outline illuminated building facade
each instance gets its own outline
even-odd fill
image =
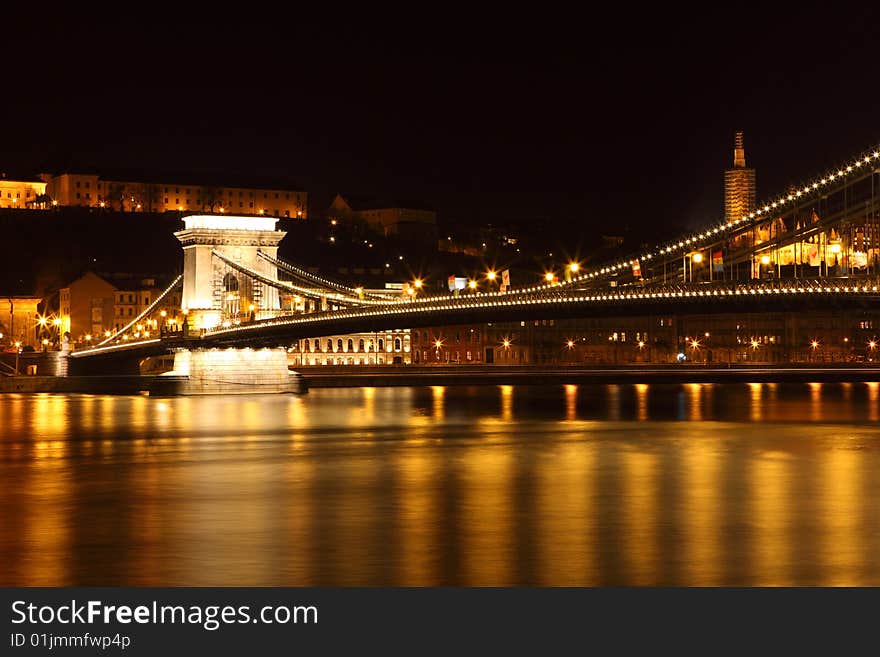
[[[42,203],[41,198],[45,193],[47,183],[38,180],[18,179],[8,178],[5,173],[0,173],[0,208],[29,208],[38,207]]]
[[[413,363],[413,357],[410,330],[395,330],[330,336],[299,340],[289,351],[289,361],[292,366],[349,365],[407,365]]]
[[[70,333],[72,342],[77,342],[87,335],[98,336],[111,327],[114,314],[114,300],[115,286],[104,278],[92,272],[88,272],[60,290],[58,316],[61,321],[61,334]]]
[[[483,351],[485,326],[457,326],[435,327],[424,329],[416,329],[412,330],[413,350],[413,363],[426,365],[435,364],[481,364],[487,361],[486,355]],[[487,362],[491,362],[490,356]]]
[[[97,174],[75,173],[63,173],[58,175],[42,174],[44,190],[59,206],[101,207],[128,212],[201,211],[270,216],[282,218],[307,218],[307,193],[300,190],[235,186],[218,186],[177,182],[163,182],[120,180],[105,178]]]
[[[737,132],[735,138],[734,167],[725,171],[724,186],[725,218],[727,222],[735,221],[747,215],[756,208],[756,193],[755,170],[746,167],[745,151],[743,143],[743,132]]]

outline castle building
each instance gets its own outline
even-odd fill
[[[276,186],[230,186],[209,184],[205,181],[161,181],[100,175],[95,173],[62,173],[57,174],[41,174],[43,191],[51,197],[53,205],[99,207],[128,212],[207,211],[243,215],[264,215],[282,218],[307,218],[307,193],[301,190],[283,189]]]
[[[46,202],[42,199],[47,187],[45,182],[25,177],[8,176],[5,172],[0,172],[0,208],[7,208],[22,209],[39,207]]]
[[[734,163],[733,168],[725,170],[724,184],[725,221],[729,222],[737,220],[753,211],[756,205],[755,169],[746,167],[745,150],[743,144],[743,134],[740,130],[735,137]]]

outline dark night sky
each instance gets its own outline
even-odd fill
[[[249,25],[231,17],[220,26],[203,22],[182,28],[128,21],[88,26],[40,24],[31,34],[7,37],[0,47],[8,76],[17,77],[0,104],[3,130],[0,168],[12,171],[65,165],[268,176],[296,181],[320,201],[334,191],[423,201],[439,210],[441,219],[489,222],[545,216],[564,234],[608,232],[621,225],[668,234],[721,216],[722,170],[731,163],[733,131],[744,129],[749,165],[756,167],[759,199],[880,142],[880,113],[876,35],[880,12],[866,7],[837,14],[800,4],[792,13],[677,13],[667,8],[649,16],[631,9],[602,16],[554,14],[512,18],[466,15],[441,18],[406,15],[381,23],[355,17],[345,26],[340,17],[313,24],[288,19]]]

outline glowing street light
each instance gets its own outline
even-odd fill
[[[570,339],[566,342],[567,347],[569,350],[573,349],[574,345],[574,341]]]
[[[760,346],[760,342],[756,339],[752,339],[750,343],[753,350],[757,350]]]
[[[703,261],[703,257],[702,253],[698,252],[697,252],[693,254],[692,259],[694,263],[699,264]]]
[[[422,279],[418,278],[416,278],[413,283],[413,284],[416,289],[421,289],[423,285],[423,283]]]
[[[568,268],[571,273],[577,273],[579,270],[579,263],[575,262],[571,262],[570,264],[569,262]]]
[[[765,254],[766,255],[762,255],[760,261],[762,265],[768,265],[770,262],[770,256]]]
[[[478,289],[477,288],[477,281],[472,279],[468,281],[468,285],[469,289],[474,290]]]
[[[871,340],[868,342],[868,346],[871,351],[875,350],[877,346],[877,344],[876,340]]]
[[[502,345],[504,349],[509,349],[510,347],[511,342],[508,338],[504,338],[502,342]]]
[[[645,343],[643,340],[639,340],[638,342],[638,346],[640,350],[644,348],[645,347]]]
[[[497,276],[496,272],[493,270],[488,270],[486,274],[486,278],[490,281],[495,281]]]
[[[551,271],[552,272],[546,272],[544,277],[545,279],[548,283],[552,283],[555,279],[556,278],[555,274]]]
[[[814,350],[816,350],[820,345],[819,341],[814,339],[815,340],[811,340],[811,348]]]

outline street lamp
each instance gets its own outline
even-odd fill
[[[497,276],[496,272],[493,270],[488,270],[486,274],[486,278],[491,282],[495,281]]]
[[[472,279],[468,281],[468,286],[470,290],[475,291],[477,290],[477,281]]]

